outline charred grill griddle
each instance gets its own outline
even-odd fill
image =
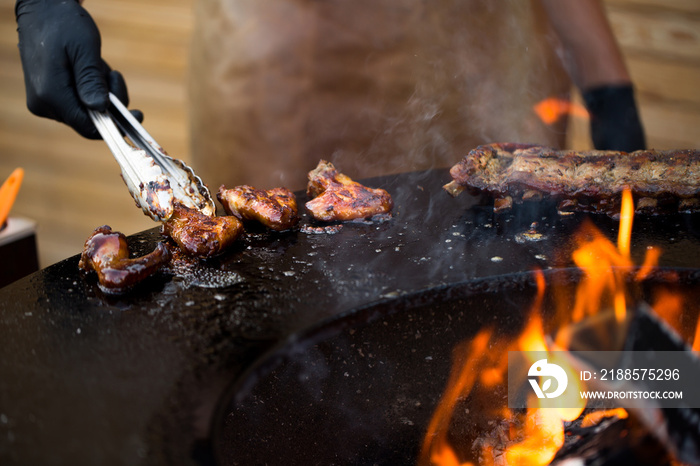
[[[477,326],[491,315],[477,300],[466,308],[453,300],[466,290],[476,293],[492,291],[506,302],[511,294],[502,292],[504,281],[518,289],[528,288],[518,276],[527,276],[533,267],[569,267],[568,258],[573,247],[571,236],[587,215],[557,216],[556,205],[544,202],[515,207],[510,214],[494,216],[490,199],[464,195],[453,200],[441,188],[451,178],[445,169],[362,180],[366,186],[386,188],[394,200],[393,219],[379,224],[346,224],[334,234],[321,233],[306,214],[299,221],[303,231],[277,233],[251,229],[225,256],[210,260],[206,266],[178,264],[173,273],[159,273],[124,297],[103,296],[93,279],[80,276],[77,255],[53,265],[0,290],[0,464],[46,464],[56,459],[69,464],[212,464],[208,451],[215,408],[228,388],[265,353],[293,334],[342,314],[373,318],[357,310],[373,306],[377,314],[419,308],[421,302],[445,302],[445,309],[463,312],[464,325]],[[649,245],[662,248],[661,267],[692,283],[700,282],[700,216],[680,214],[659,219],[642,217],[635,221],[631,253],[638,263]],[[133,255],[148,253],[161,238],[156,228],[127,238]],[[614,241],[618,223],[606,216],[591,216],[592,221]],[[451,332],[447,319],[424,330],[441,336]],[[300,192],[299,204],[307,198]]]
[[[295,464],[417,464],[427,427],[447,384],[456,345],[470,341],[483,327],[490,327],[498,337],[515,338],[523,328],[536,293],[534,273],[490,278],[400,298],[393,302],[382,302],[331,320],[295,335],[271,352],[233,385],[222,401],[213,436],[216,455],[225,465],[277,464],[276,458],[285,458]],[[627,444],[622,434],[617,441],[607,433],[597,440],[606,451],[595,459],[602,465],[626,464],[660,466],[666,455],[649,456],[650,445],[658,447],[652,435],[644,431],[644,436]],[[450,424],[449,440],[455,450],[470,455],[472,444],[492,432],[493,426],[480,416],[475,405],[464,402],[469,410],[457,409]],[[558,269],[545,273],[547,284],[574,300],[576,285],[582,276],[578,270]],[[684,324],[686,332],[692,333],[700,310],[700,287],[695,283],[684,282],[672,288],[688,294]],[[650,300],[652,291],[664,281],[650,280],[639,292],[638,299]],[[543,306],[545,320],[553,315],[554,305],[549,294]],[[569,458],[583,457],[582,452],[568,452]],[[507,393],[492,401],[506,403]],[[476,456],[462,458],[478,464]],[[698,452],[690,445],[685,446],[696,456]],[[590,446],[584,450],[595,450],[595,439]]]

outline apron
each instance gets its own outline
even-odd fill
[[[322,159],[332,161],[340,171],[356,179],[385,174],[451,166],[478,144],[497,142],[539,143],[559,148],[564,143],[566,121],[547,126],[534,114],[533,105],[549,96],[565,97],[571,85],[556,53],[558,45],[536,0],[204,0],[196,2],[189,86],[192,154],[192,166],[214,192],[222,184],[228,187],[246,183],[265,190],[282,185],[294,190],[305,187],[308,173]]]

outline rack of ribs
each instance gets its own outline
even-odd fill
[[[471,151],[449,171],[454,180],[443,187],[453,197],[466,190],[472,193],[485,193],[495,197],[494,210],[498,212],[510,209],[514,203],[551,199],[558,201],[558,209],[562,214],[574,211],[599,212],[615,215],[622,191],[626,188],[630,189],[637,200],[636,212],[651,214],[679,212],[692,212],[700,210],[700,150],[645,150],[628,153],[616,151],[583,151],[557,150],[539,145],[508,143],[498,143],[480,146]]]

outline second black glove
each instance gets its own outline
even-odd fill
[[[633,87],[629,85],[619,85],[615,86],[603,86],[583,91],[582,96],[590,115],[591,137],[595,148],[599,150],[615,150],[629,152],[646,149],[645,137],[643,128],[639,117],[635,100]]]

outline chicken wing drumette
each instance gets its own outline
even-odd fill
[[[359,184],[340,172],[329,162],[321,160],[316,168],[309,173],[308,177],[307,194],[312,200],[306,203],[306,207],[315,219],[325,221],[341,221],[368,218],[376,215],[389,213],[393,207],[393,201],[390,195],[383,189],[373,189]]]
[[[298,209],[295,195],[286,188],[275,188],[271,190],[262,190],[246,185],[238,186],[228,190],[222,185],[217,193],[217,197],[227,213],[235,216],[245,221],[256,221],[273,230],[279,231],[288,230],[298,223]]]
[[[210,217],[194,209],[188,208],[178,204],[174,206],[173,215],[163,224],[162,233],[171,237],[184,252],[192,256],[207,258],[221,253],[233,243],[243,230],[242,223],[234,216]]]
[[[96,229],[90,237],[86,240],[79,263],[79,267],[88,272],[93,270],[97,273],[100,288],[107,293],[115,294],[124,292],[154,273],[171,258],[169,252],[163,243],[158,243],[155,250],[141,257],[130,258],[130,252],[125,235],[114,231],[109,226],[105,225]]]

